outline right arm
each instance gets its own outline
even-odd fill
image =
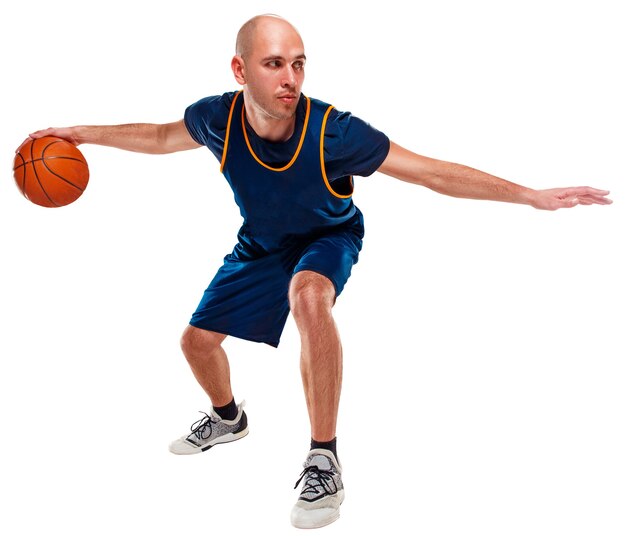
[[[193,149],[201,147],[190,135],[182,119],[176,122],[164,124],[149,124],[145,123],[104,126],[78,126],[63,128],[50,128],[31,133],[28,138],[36,139],[45,136],[56,136],[67,140],[75,145],[86,144],[93,144],[107,146],[137,152],[151,154],[164,154]]]

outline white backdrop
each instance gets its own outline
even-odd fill
[[[309,59],[304,92],[362,117],[417,153],[463,163],[535,188],[589,184],[611,190],[616,204],[547,213],[522,206],[452,199],[378,175],[357,180],[355,200],[365,214],[367,231],[363,254],[335,310],[345,349],[345,379],[337,439],[347,493],[340,521],[324,530],[328,534],[387,531],[425,535],[623,535],[626,473],[624,301],[624,98],[623,55],[626,45],[617,2],[534,1],[330,2],[242,1],[215,7],[214,2],[112,1],[105,3],[36,0],[2,6],[2,59],[0,221],[0,446],[1,534],[53,534],[295,534],[287,516],[298,493],[292,489],[308,449],[309,430],[298,370],[299,341],[291,318],[279,349],[227,339],[236,398],[247,399],[251,433],[245,440],[192,457],[173,457],[166,449],[209,406],[180,353],[178,339],[210,278],[234,243],[240,219],[216,160],[206,149],[166,156],[147,156],[94,146],[81,146],[92,170],[89,188],[77,203],[62,209],[40,209],[19,196],[11,175],[13,152],[29,132],[49,126],[175,121],[195,99],[237,88],[229,69],[237,28],[252,15],[269,11],[285,16],[301,30]]]

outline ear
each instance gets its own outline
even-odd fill
[[[246,85],[245,72],[245,66],[243,58],[239,55],[235,55],[231,61],[231,68],[233,72],[234,76],[236,80],[240,85]]]

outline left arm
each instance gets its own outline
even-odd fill
[[[572,207],[580,204],[584,205],[599,204],[605,205],[613,202],[606,197],[609,191],[586,187],[557,188],[545,190],[534,190],[505,180],[466,166],[430,158],[418,155],[391,142],[389,153],[378,171],[404,181],[424,186],[436,192],[454,197],[497,201],[526,204],[538,209],[553,210]]]

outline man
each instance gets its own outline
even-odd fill
[[[366,176],[378,171],[450,196],[528,204],[539,209],[553,210],[577,205],[610,204],[607,191],[584,187],[535,191],[464,166],[423,157],[390,142],[387,136],[347,112],[342,114],[323,102],[302,95],[306,57],[301,37],[291,24],[275,15],[261,15],[246,22],[238,33],[232,71],[242,90],[200,100],[187,109],[183,120],[163,125],[141,124],[55,128],[36,132],[30,136],[57,135],[77,144],[90,143],[147,153],[162,154],[208,146],[221,164],[221,170],[231,185],[244,220],[236,246],[210,284],[183,335],[181,345],[193,373],[211,400],[212,411],[192,426],[191,433],[171,443],[170,450],[177,454],[194,454],[243,437],[249,432],[242,402],[237,406],[231,389],[229,363],[221,344],[228,335],[277,346],[288,314],[292,313],[301,337],[301,371],[311,428],[311,447],[298,483],[303,481],[300,496],[292,510],[291,521],[298,528],[320,527],[337,520],[344,492],[336,446],[336,426],[342,376],[342,349],[331,310],[358,259],[363,237],[363,218],[351,199],[353,175]]]

